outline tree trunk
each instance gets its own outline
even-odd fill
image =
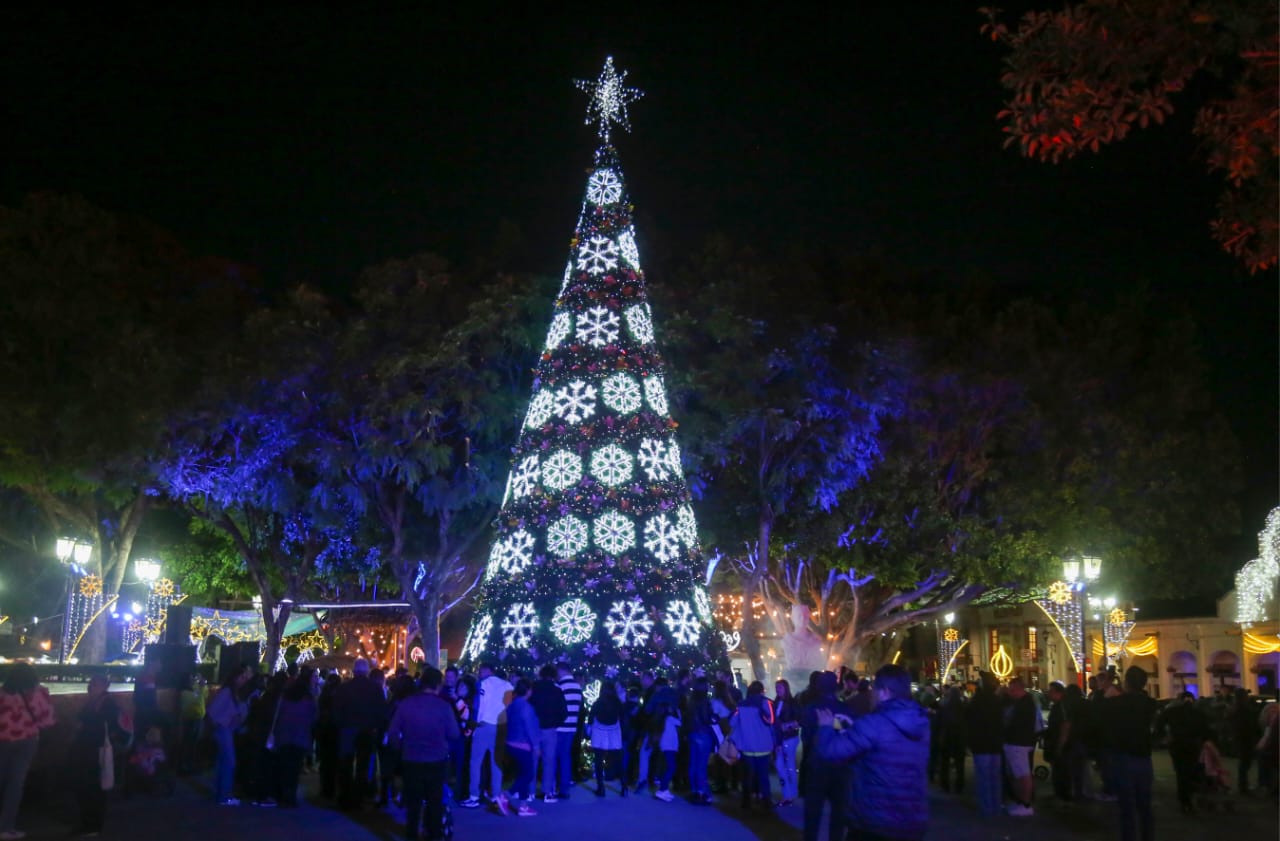
[[[443,669],[448,664],[443,664],[439,661],[440,641],[440,618],[441,600],[438,593],[430,592],[423,598],[414,598],[414,611],[418,622],[425,662],[439,669]]]
[[[291,603],[282,601],[277,602],[268,589],[261,592],[262,602],[263,621],[266,631],[266,645],[263,660],[267,665],[268,673],[274,673],[281,646],[281,642],[291,613]],[[278,619],[274,613],[278,607]]]

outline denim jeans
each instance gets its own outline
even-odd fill
[[[985,817],[997,816],[1000,812],[1002,784],[1002,755],[997,753],[987,754],[973,754],[974,766],[974,780],[980,814]]]
[[[558,747],[558,733],[553,728],[542,729],[540,742],[541,752],[542,773],[541,777],[543,796],[553,794],[557,791],[556,782]]]
[[[557,785],[556,792],[567,796],[571,788],[573,777],[573,746],[576,732],[557,731],[556,754],[555,761]]]
[[[214,778],[214,799],[219,802],[230,799],[233,795],[236,767],[236,758],[234,733],[231,729],[221,725],[215,725],[213,735],[216,751],[216,756]]]
[[[653,750],[652,746],[647,738],[642,738],[639,748],[639,758],[637,782],[637,786],[643,786],[648,784],[650,773],[650,762]]]
[[[1114,752],[1110,757],[1112,778],[1119,806],[1122,841],[1152,841],[1154,836],[1152,803],[1153,767],[1151,757],[1139,757]]]
[[[469,793],[472,798],[479,798],[482,775],[486,754],[489,758],[491,777],[489,795],[492,800],[502,788],[502,774],[497,762],[496,747],[497,725],[481,724],[476,729],[472,738],[472,749],[470,767]]]
[[[689,742],[689,751],[690,759],[689,771],[690,787],[693,793],[709,796],[710,792],[708,777],[708,766],[712,745],[712,735],[706,732],[695,732],[690,735]]]
[[[743,754],[742,758],[747,767],[748,776],[744,784],[744,801],[751,792],[766,801],[771,799],[770,762],[771,754]]]
[[[507,744],[507,753],[517,767],[517,773],[515,781],[509,793],[512,799],[519,801],[532,799],[534,792],[534,755],[531,750],[515,747]]]
[[[11,832],[15,830],[17,816],[22,798],[25,779],[38,748],[39,736],[34,736],[27,739],[0,742],[0,790],[2,798],[0,802],[0,832]]]
[[[444,787],[449,763],[447,759],[436,762],[402,762],[401,766],[404,786],[403,801],[406,815],[405,838],[409,841],[415,841],[419,836],[420,824],[424,824],[426,830],[421,836],[428,838],[440,837],[444,811]]]
[[[782,800],[795,800],[798,796],[798,773],[796,763],[796,756],[799,739],[798,735],[783,740],[776,750],[776,765],[778,773]]]
[[[664,765],[662,775],[658,782],[657,787],[659,791],[665,791],[669,789],[675,772],[678,752],[675,750],[664,750],[662,753],[664,760]]]

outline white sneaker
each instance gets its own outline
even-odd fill
[[[1017,816],[1021,817],[1030,816],[1034,816],[1035,812],[1032,807],[1014,803],[1008,806],[1007,810],[1007,814],[1011,816]]]
[[[673,802],[675,798],[673,794],[668,790],[659,790],[653,795],[657,798],[665,802]]]

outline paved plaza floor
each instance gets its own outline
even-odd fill
[[[613,783],[606,798],[596,798],[589,783],[576,787],[570,801],[537,806],[539,815],[531,818],[501,817],[494,811],[455,809],[457,839],[516,839],[526,841],[630,841],[698,838],[719,841],[800,841],[802,820],[800,803],[779,809],[774,815],[742,813],[735,799],[725,795],[714,807],[696,807],[680,799],[668,804],[647,796],[618,797]],[[216,841],[262,839],[304,839],[312,841],[398,841],[403,837],[402,812],[394,808],[346,814],[319,805],[314,798],[297,810],[267,809],[249,806],[220,807],[210,802],[206,779],[182,782],[173,796],[112,798],[104,839]],[[934,790],[931,800],[931,828],[927,838],[944,841],[1119,841],[1114,804],[1093,802],[1077,805],[1051,802],[1047,783],[1039,783],[1037,814],[1029,818],[979,819],[970,794],[953,795]],[[1278,838],[1276,803],[1254,798],[1235,798],[1234,809],[1183,817],[1177,811],[1168,759],[1162,755],[1157,761],[1156,836],[1184,841],[1217,841]],[[33,841],[69,836],[72,804],[53,797],[24,810],[19,822]],[[304,782],[313,787],[317,777],[309,775]]]

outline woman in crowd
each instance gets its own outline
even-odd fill
[[[716,728],[719,732],[713,733],[715,745],[713,751],[718,748],[721,741],[729,735],[730,722],[736,707],[733,691],[728,681],[722,679],[715,682],[711,701],[712,711],[717,721]],[[713,761],[710,775],[711,783],[710,790],[715,793],[723,793],[737,789],[735,769],[723,761],[717,755]]]
[[[687,709],[686,719],[688,727],[689,753],[689,775],[692,802],[696,805],[710,805],[712,801],[708,776],[708,764],[716,739],[712,729],[718,725],[718,719],[712,707],[707,679],[700,676],[694,679]]]
[[[104,676],[94,676],[89,682],[86,700],[77,716],[78,728],[68,751],[68,778],[78,806],[78,834],[93,835],[102,832],[107,804],[107,794],[103,779],[104,771],[99,762],[100,751],[108,739],[114,746],[126,744],[129,736],[128,730],[121,725],[122,717],[116,704],[109,694],[110,681]]]
[[[314,669],[302,668],[294,681],[282,694],[272,733],[272,738],[276,755],[276,789],[280,807],[293,808],[298,807],[297,792],[304,758],[311,747],[313,730],[317,715],[317,707],[313,695],[313,685],[318,681]]]
[[[207,715],[213,727],[213,739],[216,750],[216,759],[214,779],[214,799],[219,805],[236,806],[241,802],[233,796],[236,771],[235,734],[244,723],[248,714],[248,704],[240,698],[240,693],[250,679],[251,673],[248,666],[229,672],[208,707]]]
[[[460,738],[450,745],[450,749],[455,778],[454,783],[454,791],[459,793],[459,797],[469,790],[469,768],[471,737],[475,729],[474,704],[477,682],[472,674],[461,675],[453,691],[453,704],[459,726]]]
[[[17,816],[22,799],[25,780],[39,744],[39,731],[55,724],[54,713],[47,689],[39,684],[35,669],[28,663],[17,663],[12,665],[0,693],[0,841],[14,841],[25,835],[16,828]]]
[[[732,730],[734,740],[743,758],[747,776],[743,783],[742,808],[749,808],[753,800],[764,809],[772,808],[770,777],[770,760],[774,747],[772,708],[764,694],[763,682],[755,681],[749,685],[746,698],[734,714]]]
[[[774,715],[775,759],[781,793],[780,806],[790,805],[798,797],[799,791],[798,772],[796,762],[797,753],[800,737],[800,722],[801,712],[799,704],[793,699],[789,683],[785,680],[778,680],[775,685]]]
[[[506,748],[517,769],[516,779],[509,792],[499,794],[497,800],[498,809],[504,815],[510,814],[510,801],[515,800],[517,804],[516,814],[521,817],[529,817],[537,814],[531,805],[534,793],[534,776],[541,735],[536,713],[529,699],[532,687],[528,680],[520,679],[515,683],[510,704],[507,708],[507,731]]]
[[[664,758],[662,775],[658,782],[658,790],[654,793],[655,797],[668,803],[676,799],[669,789],[676,769],[682,720],[675,692],[667,692],[660,695],[655,692],[655,698],[662,698],[655,706],[650,719],[651,731]]]
[[[612,680],[605,680],[602,685],[599,697],[588,712],[587,727],[593,754],[593,769],[596,782],[596,797],[605,797],[605,770],[606,760],[613,756],[621,784],[621,796],[628,795],[626,759],[623,744],[623,727],[624,705],[618,694],[617,684]]]

